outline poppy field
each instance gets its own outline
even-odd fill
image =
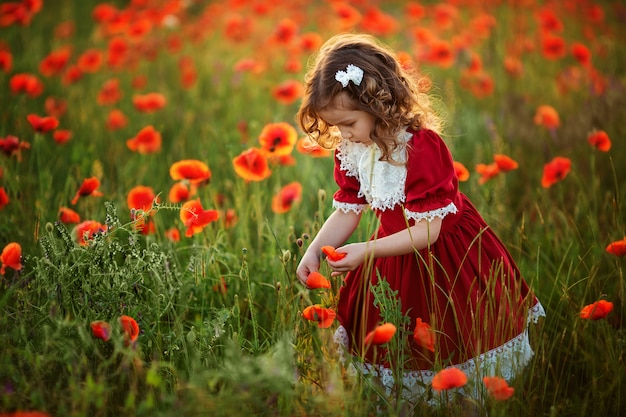
[[[625,329],[626,191],[626,51],[626,7],[618,1],[564,0],[330,1],[192,0],[17,0],[0,2],[0,416],[344,416],[409,415],[402,403],[387,399],[373,381],[353,376],[342,364],[334,347],[335,309],[340,281],[325,265],[304,287],[294,273],[305,248],[332,210],[333,154],[307,140],[294,124],[308,63],[324,41],[339,32],[367,32],[392,46],[401,62],[430,78],[432,97],[446,117],[444,137],[454,156],[460,187],[504,242],[547,312],[530,334],[535,355],[522,375],[509,383],[495,376],[484,379],[488,416],[617,416],[626,414],[626,333]],[[433,367],[438,374],[428,391],[432,397],[466,383],[467,376],[457,369]],[[459,416],[458,405],[433,409],[425,401],[410,412],[422,416]],[[370,343],[393,343],[397,327],[387,322],[369,336]],[[438,342],[425,323],[418,323],[412,336],[436,351]],[[366,240],[376,226],[376,218],[367,212],[352,240]],[[341,256],[328,246],[324,256]]]

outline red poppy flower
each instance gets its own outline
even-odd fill
[[[483,164],[481,163],[476,165],[475,169],[477,173],[481,176],[478,181],[479,184],[484,184],[488,181],[496,176],[500,173],[500,169],[496,162],[489,164]]]
[[[571,160],[567,158],[563,157],[556,157],[551,161],[544,165],[543,174],[541,184],[544,188],[548,188],[558,182],[562,180],[567,176],[570,171],[571,167]]]
[[[308,32],[301,35],[299,39],[300,48],[303,52],[308,54],[316,52],[320,48],[323,43],[323,38],[319,33],[315,32]]]
[[[233,227],[237,222],[238,221],[238,217],[234,209],[230,208],[228,209],[227,209],[223,215],[224,221],[224,228],[228,229],[229,228]]]
[[[152,113],[157,111],[165,107],[167,101],[164,95],[158,93],[152,92],[154,93],[138,94],[134,95],[132,100],[134,105],[135,109],[141,112],[148,113]]]
[[[60,221],[65,224],[75,224],[80,223],[81,219],[79,214],[75,211],[70,208],[66,207],[60,207],[58,216]]]
[[[180,231],[175,227],[171,227],[165,231],[165,237],[172,242],[176,243],[180,241]]]
[[[419,345],[424,347],[433,353],[435,349],[436,337],[435,332],[429,324],[423,322],[421,318],[416,318],[416,325],[413,334],[414,341]]]
[[[523,71],[523,65],[520,59],[514,56],[509,55],[504,57],[503,64],[505,69],[508,74],[514,78],[518,78],[522,75]]]
[[[102,23],[110,20],[114,18],[118,13],[118,9],[114,6],[108,3],[101,3],[96,5],[92,11],[91,15],[93,19],[96,23]]]
[[[303,317],[308,320],[317,322],[319,328],[327,328],[331,326],[336,316],[336,312],[330,308],[324,308],[317,304],[316,305],[312,305],[305,308],[302,313]]]
[[[361,21],[362,17],[361,13],[354,7],[347,2],[332,2],[331,5],[335,16],[339,22],[340,30],[347,30],[354,27]]]
[[[514,393],[514,389],[508,385],[507,381],[500,377],[494,376],[483,376],[483,382],[490,396],[496,400],[500,401],[509,399]]]
[[[44,107],[45,111],[48,116],[53,116],[57,118],[61,117],[66,113],[67,109],[67,103],[65,100],[57,98],[51,96],[47,97],[44,103]]]
[[[267,178],[271,175],[271,171],[269,168],[267,158],[263,152],[256,148],[251,148],[244,151],[232,160],[235,172],[242,178],[247,181],[261,181]]]
[[[13,67],[13,57],[9,50],[0,50],[0,70],[4,72],[6,74],[10,73]]]
[[[118,67],[124,62],[128,55],[128,52],[130,48],[126,39],[120,36],[117,36],[109,40],[107,51],[107,64],[112,67]]]
[[[323,148],[315,142],[307,137],[301,137],[297,142],[295,147],[298,152],[305,154],[314,158],[319,158],[328,157],[332,156],[332,152],[329,150]]]
[[[82,78],[83,74],[83,72],[77,67],[79,66],[70,66],[65,72],[62,78],[62,84],[66,86],[69,85],[73,84],[77,82]]]
[[[250,58],[243,58],[235,63],[233,66],[233,70],[236,72],[250,72],[256,74],[262,73],[266,66],[261,62],[257,60]]]
[[[83,180],[82,184],[71,201],[72,205],[75,205],[80,197],[90,196],[99,197],[104,195],[98,189],[100,186],[100,180],[96,177],[91,177]]]
[[[153,23],[149,19],[145,18],[140,18],[133,21],[129,25],[126,30],[126,34],[129,38],[135,42],[139,41],[143,38],[148,34],[149,34],[153,27]]]
[[[109,341],[111,334],[111,327],[109,323],[105,321],[94,321],[90,324],[93,336],[100,339],[104,341]]]
[[[363,15],[361,21],[361,26],[364,31],[382,37],[389,36],[397,31],[399,24],[396,18],[390,14],[384,12],[379,8],[375,6],[369,6]]]
[[[433,13],[436,27],[439,29],[448,29],[452,27],[452,26],[458,18],[459,14],[459,10],[454,5],[445,3],[438,3],[433,6]]]
[[[3,186],[0,186],[0,210],[2,210],[5,206],[9,204],[10,200]]]
[[[547,59],[552,60],[556,60],[561,58],[565,56],[567,52],[566,49],[566,44],[563,38],[553,35],[548,34],[543,37],[542,42],[542,50],[543,56]]]
[[[506,155],[500,154],[494,154],[494,161],[498,167],[501,172],[506,172],[517,169],[519,165],[515,160]]]
[[[124,114],[118,109],[112,109],[109,113],[106,124],[107,129],[112,131],[117,130],[124,128],[128,124],[128,120]]]
[[[259,142],[261,145],[261,149],[270,156],[280,156],[289,155],[292,151],[298,138],[298,134],[294,127],[287,123],[283,122],[266,124],[259,135]]]
[[[0,255],[0,262],[2,265],[0,268],[0,274],[4,276],[7,266],[17,271],[22,269],[21,259],[22,255],[22,249],[20,244],[16,242],[11,242],[6,245],[3,249]]]
[[[467,168],[461,163],[457,161],[453,161],[454,170],[459,182],[464,182],[468,180],[470,176],[470,174]]]
[[[21,149],[30,149],[30,144],[24,141],[20,141],[16,136],[9,135],[5,138],[0,138],[0,150],[6,155],[10,157],[12,156],[16,156],[17,160],[21,162]]]
[[[292,207],[294,203],[301,200],[302,190],[302,185],[298,182],[293,182],[282,187],[280,191],[273,197],[272,202],[272,211],[275,213],[280,214],[288,212]]]
[[[93,73],[97,72],[100,68],[103,62],[103,53],[99,50],[91,48],[87,50],[80,55],[77,61],[77,68],[83,73]]]
[[[625,238],[619,241],[615,241],[609,244],[605,249],[606,252],[617,256],[622,256],[626,255],[626,236]]]
[[[338,261],[344,258],[347,254],[348,253],[341,252],[337,252],[335,248],[332,246],[326,245],[321,247],[321,251],[326,255],[326,257],[332,261]]]
[[[563,28],[563,24],[558,17],[556,12],[549,6],[545,6],[536,12],[535,15],[540,27],[543,32],[560,32]]]
[[[64,129],[58,129],[60,130],[55,130],[53,133],[53,138],[56,143],[60,145],[64,144],[70,140],[72,136],[72,132],[70,130]]]
[[[195,199],[184,203],[180,210],[180,218],[184,225],[187,229],[185,235],[187,237],[192,237],[194,234],[202,232],[205,226],[219,218],[219,212],[216,210],[204,210],[199,199]]]
[[[119,79],[113,78],[108,80],[104,83],[99,91],[97,96],[97,100],[98,104],[103,105],[112,105],[118,102],[122,97],[122,93],[119,86]]]
[[[75,227],[74,231],[77,242],[82,246],[87,245],[89,240],[97,233],[103,233],[107,231],[106,225],[104,225],[94,220],[87,220],[80,223]]]
[[[160,133],[155,130],[153,126],[149,125],[140,130],[136,136],[127,140],[126,143],[128,147],[131,151],[135,151],[141,154],[157,153],[161,148],[162,137]]]
[[[66,46],[50,52],[47,56],[43,58],[39,65],[39,70],[42,75],[48,77],[61,74],[64,70],[68,63],[71,57],[71,48]]]
[[[547,128],[552,129],[556,128],[560,126],[560,121],[558,112],[552,106],[546,105],[540,105],[537,109],[534,118],[534,122],[536,125],[543,126]]]
[[[316,271],[309,273],[306,282],[306,286],[310,289],[331,288],[331,284],[329,280],[324,276],[320,273]]]
[[[197,187],[191,184],[187,181],[180,181],[174,184],[173,184],[169,191],[168,200],[173,203],[183,202],[188,200],[196,194]]]
[[[54,37],[61,40],[70,38],[74,35],[76,28],[74,21],[66,21],[60,23],[55,27],[54,32]]]
[[[281,44],[286,45],[290,44],[296,37],[299,30],[299,26],[293,19],[289,18],[284,18],[279,21],[273,33],[273,40],[277,43]]]
[[[581,43],[576,42],[572,44],[571,49],[572,56],[584,67],[589,67],[591,64],[591,53],[588,47]]]
[[[239,14],[232,14],[226,18],[224,25],[224,34],[227,39],[233,42],[242,42],[248,39],[252,33],[253,25],[253,21],[251,17],[247,16],[243,16]]]
[[[588,305],[583,307],[579,314],[582,319],[593,320],[598,320],[606,317],[613,309],[613,303],[605,300],[600,300]]]
[[[133,343],[137,340],[139,333],[139,327],[135,319],[131,317],[126,315],[122,315],[119,320],[124,334],[124,341],[126,346],[127,346]]]
[[[169,172],[172,179],[176,181],[186,180],[191,184],[198,184],[209,181],[212,174],[207,164],[199,160],[191,159],[177,161],[171,165]]]
[[[430,62],[443,68],[447,68],[451,67],[454,63],[456,58],[451,44],[448,41],[440,39],[435,39],[430,43],[428,53],[425,58]]]
[[[46,116],[42,117],[38,115],[34,114],[28,114],[27,119],[33,129],[37,132],[42,133],[46,133],[57,128],[59,124],[58,118],[51,116]]]
[[[31,74],[25,73],[19,73],[12,76],[10,80],[9,84],[11,91],[15,94],[20,93],[24,93],[33,98],[38,97],[44,90],[44,86],[40,79],[36,76]]]
[[[466,384],[468,379],[466,374],[458,368],[453,367],[449,367],[441,370],[434,376],[432,382],[432,386],[433,390],[438,391],[442,391],[461,387]]]
[[[588,134],[587,139],[590,145],[603,152],[608,152],[612,145],[611,141],[608,135],[605,131],[601,130],[594,130]]]
[[[296,80],[288,80],[283,82],[277,86],[272,90],[272,95],[279,103],[287,105],[294,103],[298,99],[302,96],[304,89],[302,83]]]
[[[391,323],[385,323],[378,326],[367,334],[364,340],[364,344],[367,346],[374,345],[380,345],[389,342],[392,338],[397,330],[395,325]]]
[[[130,210],[140,210],[144,212],[149,215],[154,201],[157,198],[152,188],[147,186],[138,185],[132,188],[129,192],[127,196],[127,205]]]
[[[148,82],[148,78],[144,75],[137,75],[132,78],[131,83],[132,88],[136,90],[140,90],[146,87]]]

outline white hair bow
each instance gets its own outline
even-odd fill
[[[341,83],[344,88],[348,85],[351,80],[357,87],[361,83],[364,73],[362,69],[352,64],[349,64],[346,69],[346,71],[338,70],[335,75],[335,79]]]

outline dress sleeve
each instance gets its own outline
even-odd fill
[[[407,159],[407,176],[405,188],[406,197],[405,208],[405,213],[408,218],[418,221],[425,219],[431,221],[436,217],[444,218],[448,214],[457,212],[457,208],[454,203],[458,188],[458,182],[454,168],[452,157],[448,148],[441,138],[435,132],[428,130],[421,130],[415,133],[409,143]]]
[[[333,207],[346,213],[351,212],[359,214],[368,206],[366,199],[360,192],[360,185],[356,173],[345,167],[343,167],[341,162],[337,155],[339,151],[337,149],[335,152],[334,178],[339,188],[335,193],[333,197]]]

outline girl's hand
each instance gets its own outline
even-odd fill
[[[328,264],[333,270],[330,276],[338,276],[355,269],[363,263],[368,253],[367,243],[363,242],[346,245],[336,249],[337,252],[347,253],[346,255],[342,260],[333,261],[328,258],[326,258]]]
[[[296,273],[298,279],[305,285],[308,277],[310,273],[318,271],[320,266],[319,255],[315,253],[311,250],[308,250],[304,255],[301,260],[297,268]]]

